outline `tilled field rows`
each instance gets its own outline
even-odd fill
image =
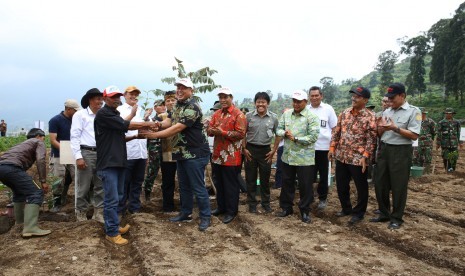
[[[214,218],[212,227],[205,233],[199,233],[194,223],[174,224],[155,216],[147,214],[132,216],[130,220],[137,230],[132,232],[131,254],[144,275],[165,274],[179,275],[186,273],[192,274],[259,275],[357,275],[364,274],[383,275],[449,275],[462,274],[464,260],[447,260],[451,256],[463,252],[450,246],[445,252],[437,248],[447,249],[447,244],[443,240],[438,248],[436,239],[441,236],[427,232],[429,219],[421,215],[407,218],[415,229],[422,226],[417,230],[419,234],[425,231],[424,235],[417,239],[411,236],[410,226],[400,231],[389,231],[384,224],[373,224],[365,222],[355,227],[346,227],[346,219],[335,219],[323,214],[321,218],[316,218],[312,224],[308,225],[301,223],[296,215],[285,218],[276,218],[270,215],[254,215],[242,212],[234,222],[228,225],[222,224],[218,219]],[[454,241],[463,240],[463,235],[459,233],[461,229],[452,230],[445,224],[443,233],[456,235]]]

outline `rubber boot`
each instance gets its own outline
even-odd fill
[[[94,211],[92,219],[97,221],[101,223],[104,223],[103,208],[95,208],[94,206]]]
[[[67,196],[69,188],[69,184],[68,186],[65,185],[63,190],[61,194],[61,205],[63,206],[67,204]]]
[[[52,232],[49,230],[43,230],[41,229],[37,226],[39,213],[39,205],[35,204],[25,204],[24,215],[24,226],[22,234],[23,237],[42,236],[44,236],[49,234]]]
[[[62,202],[61,195],[53,195],[53,206],[51,210],[50,211],[54,213],[58,212],[60,211],[62,206],[61,204]]]
[[[24,222],[24,212],[25,202],[14,202],[14,207],[15,223],[18,224],[23,224]]]
[[[87,221],[86,211],[75,210],[76,217],[76,221],[80,222],[83,221]]]

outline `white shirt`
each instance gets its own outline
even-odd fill
[[[134,139],[126,143],[127,151],[127,160],[140,159],[147,159],[147,139]],[[121,118],[126,118],[131,113],[132,107],[126,103],[125,103],[117,108],[118,112],[119,110]],[[143,119],[141,115],[142,110],[140,106],[139,106],[136,114],[131,121],[136,122],[143,122]],[[138,130],[129,130],[126,132],[126,136],[134,136],[138,134]]]
[[[92,147],[96,147],[95,135],[94,128],[94,123],[95,115],[89,107],[88,108],[80,110],[75,113],[72,118],[72,123],[70,133],[70,142],[73,153],[75,160],[83,158],[82,155],[80,146],[82,145]]]
[[[308,109],[319,117],[320,121],[320,133],[317,141],[315,144],[315,150],[322,150],[326,151],[329,150],[331,139],[331,131],[337,124],[337,117],[333,108],[331,105],[321,102],[317,108],[313,108],[311,104],[308,105]]]

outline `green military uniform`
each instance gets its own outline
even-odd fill
[[[148,159],[147,172],[144,182],[144,186],[145,198],[146,200],[150,200],[150,195],[152,191],[154,183],[160,169],[162,149],[161,139],[148,139],[147,142]],[[162,121],[163,119],[161,116],[157,115],[151,120],[156,121]]]
[[[429,174],[431,164],[432,156],[433,145],[434,139],[436,135],[436,124],[431,118],[427,118],[421,122],[421,127],[420,134],[418,138],[418,147],[414,147],[413,164],[417,166],[424,167],[424,172]],[[422,113],[427,114],[428,112],[422,109]]]
[[[458,157],[458,146],[463,142],[459,141],[461,128],[460,123],[456,120],[452,118],[452,120],[444,119],[439,122],[437,126],[437,139],[436,143],[438,147],[440,146],[442,150],[442,156],[444,164],[445,169],[450,172],[455,170]],[[446,108],[445,113],[456,114],[452,108]]]

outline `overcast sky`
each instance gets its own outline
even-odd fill
[[[123,90],[130,85],[135,85],[142,90],[171,89],[168,85],[161,83],[160,78],[175,76],[171,68],[175,64],[174,57],[184,60],[187,71],[192,71],[208,65],[219,71],[214,80],[219,84],[232,88],[237,100],[254,95],[258,91],[271,90],[275,95],[280,92],[290,94],[293,90],[318,85],[321,77],[332,76],[337,83],[349,78],[358,79],[373,70],[379,54],[387,50],[399,51],[398,38],[416,36],[427,30],[440,19],[452,17],[462,0],[422,1],[418,0],[336,1],[243,1],[183,1],[84,1],[10,1],[0,0],[0,117],[12,127],[30,127],[35,120],[46,121],[63,110],[63,102],[70,97],[80,100],[88,89],[96,87],[103,91],[106,86],[115,85]],[[216,98],[216,94],[211,93],[203,96],[203,108],[208,109]]]

